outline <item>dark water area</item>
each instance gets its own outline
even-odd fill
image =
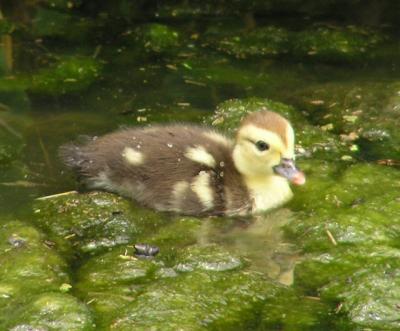
[[[400,74],[399,5],[392,1],[236,1],[232,2],[148,1],[100,1],[60,0],[8,1],[0,2],[0,265],[0,330],[398,330],[400,209]],[[109,193],[82,191],[73,174],[59,161],[58,150],[62,144],[130,126],[187,122],[210,125],[231,135],[245,114],[266,107],[288,117],[295,129],[297,161],[308,177],[306,186],[294,189],[294,198],[288,204],[265,214],[246,218],[186,217],[154,212]],[[159,246],[161,253],[151,260],[135,258],[133,245],[141,241]]]

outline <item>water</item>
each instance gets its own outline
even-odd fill
[[[295,283],[302,296],[319,295],[320,290],[328,287],[328,294],[321,299],[331,309],[338,300],[343,300],[342,292],[336,295],[328,283],[307,282],[307,276],[301,273],[296,278],[295,265],[307,259],[307,254],[337,253],[335,239],[329,241],[329,233],[337,238],[340,250],[349,246],[351,250],[364,252],[348,234],[359,236],[357,225],[346,233],[341,222],[348,215],[357,220],[364,218],[378,229],[371,235],[371,252],[383,247],[396,247],[391,241],[399,237],[395,226],[388,235],[380,226],[388,228],[381,219],[368,220],[368,215],[381,212],[396,223],[397,215],[394,195],[398,174],[396,167],[375,168],[378,160],[400,158],[397,133],[400,73],[398,60],[391,48],[396,44],[395,27],[379,24],[371,29],[386,37],[382,47],[368,44],[374,35],[368,35],[366,43],[341,51],[341,47],[348,47],[348,40],[331,49],[319,44],[302,53],[300,46],[307,42],[296,35],[300,44],[296,51],[278,41],[272,53],[249,54],[247,50],[262,43],[254,37],[254,44],[240,49],[240,40],[253,30],[272,25],[282,27],[291,35],[305,29],[317,30],[313,22],[340,32],[347,25],[342,22],[321,21],[313,17],[295,21],[291,15],[281,19],[247,18],[238,24],[237,19],[185,18],[148,19],[165,25],[179,34],[179,39],[170,31],[155,37],[136,30],[137,24],[119,20],[111,24],[104,13],[97,20],[100,27],[83,29],[80,38],[34,26],[33,36],[20,31],[12,35],[15,57],[12,72],[0,75],[0,128],[5,146],[16,153],[2,168],[0,178],[0,220],[18,219],[31,225],[35,216],[32,206],[37,198],[78,189],[77,180],[67,171],[58,158],[58,147],[83,135],[96,136],[127,126],[145,125],[161,122],[186,122],[203,123],[220,103],[231,98],[261,97],[292,105],[308,123],[336,141],[344,149],[337,153],[328,151],[300,160],[310,172],[311,181],[307,189],[295,191],[299,198],[287,206],[264,215],[251,218],[227,219],[214,218],[204,219],[195,237],[199,247],[216,244],[246,260],[249,270],[259,272],[278,283],[291,286]],[[85,76],[86,66],[66,70],[62,73],[42,72],[49,63],[62,63],[80,57],[93,60],[95,69]],[[375,179],[380,183],[370,182],[369,193],[357,200],[363,187],[348,178],[368,177],[361,168],[365,161],[370,161]],[[376,185],[383,185],[381,195],[390,194],[390,206],[371,193]],[[362,315],[361,321],[353,319],[349,325],[361,327],[379,326]],[[317,329],[319,324],[298,324],[286,320],[283,324],[306,330]],[[373,128],[373,124],[384,133],[370,140],[362,135]],[[79,266],[92,257],[87,257],[69,269],[75,279]],[[88,4],[81,14],[95,22],[87,13],[91,10]],[[350,136],[352,132],[357,137],[349,142],[340,135]],[[298,132],[304,129],[299,123],[292,123]],[[80,88],[71,88],[77,81],[85,83]],[[319,232],[323,234],[316,239],[307,237]],[[350,300],[348,314],[356,304]],[[77,290],[77,296],[86,300],[86,296]],[[340,330],[341,320],[332,322]],[[40,84],[28,79],[34,75]],[[15,16],[15,11],[8,9],[10,17]],[[395,178],[391,183],[381,178]],[[387,177],[377,177],[382,171]],[[239,33],[232,38],[232,30]],[[358,51],[365,46],[368,51]]]

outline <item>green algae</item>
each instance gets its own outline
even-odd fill
[[[124,244],[135,242],[142,234],[153,230],[165,222],[160,215],[146,209],[134,208],[131,202],[109,193],[94,192],[87,194],[74,194],[37,201],[34,207],[37,225],[49,234],[50,238],[56,243],[58,250],[70,258],[76,254],[96,254],[109,248]]]
[[[157,330],[175,330],[180,327],[189,330],[200,330],[205,328],[213,330],[238,330],[253,325],[257,310],[257,306],[260,306],[267,292],[273,291],[275,285],[269,284],[260,274],[250,273],[232,273],[221,272],[204,273],[194,272],[184,274],[178,278],[166,279],[155,286],[149,286],[143,294],[134,302],[128,305],[124,311],[112,323],[111,330],[130,330],[134,328],[138,330],[148,330],[149,326]]]
[[[95,23],[87,17],[80,17],[76,15],[72,15],[68,13],[54,9],[50,9],[42,7],[37,9],[35,17],[33,20],[33,27],[32,32],[35,37],[58,38],[67,41],[76,43],[77,42],[81,42],[89,39],[90,33],[95,27]],[[54,3],[54,7],[64,7],[60,0],[58,3]],[[73,2],[70,2],[71,6],[74,6]]]
[[[295,32],[282,27],[277,27],[272,25],[257,27],[250,29],[244,27],[240,29],[228,23],[215,27],[211,27],[205,35],[205,44],[219,51],[242,59],[251,57],[273,58],[277,56],[298,59],[303,59],[325,62],[347,62],[375,60],[379,57],[387,37],[378,31],[356,26],[339,27],[319,25]],[[386,45],[385,52],[392,52]]]
[[[325,301],[335,304],[341,303],[341,313],[348,318],[352,327],[370,327],[382,329],[394,329],[398,327],[394,318],[397,308],[393,303],[398,294],[388,294],[387,284],[392,282],[390,269],[398,269],[400,227],[394,221],[400,217],[399,201],[396,193],[400,184],[399,171],[386,167],[369,164],[356,164],[341,168],[336,165],[319,165],[314,163],[313,167],[317,169],[316,179],[322,184],[318,189],[311,176],[311,186],[303,191],[299,191],[293,204],[301,207],[296,219],[286,231],[289,237],[296,238],[297,243],[306,254],[295,270],[295,285],[310,293],[318,295]],[[312,198],[314,188],[318,192],[315,198],[301,202],[303,193]],[[332,173],[336,173],[337,180],[332,180]],[[367,289],[374,290],[372,295]],[[326,170],[324,176],[319,173]]]
[[[397,329],[400,327],[397,311],[398,311],[397,304],[399,298],[398,287],[399,278],[398,277],[398,268],[385,267],[381,267],[376,270],[372,269],[367,271],[359,272],[352,276],[352,280],[346,291],[339,296],[343,301],[343,310],[347,312],[351,322],[362,327],[369,327],[386,330]]]
[[[2,267],[0,271],[0,290],[1,294],[0,307],[0,326],[9,325],[10,321],[8,316],[14,312],[16,308],[28,303],[31,295],[37,295],[44,292],[51,291],[57,292],[62,284],[69,282],[69,277],[67,273],[67,265],[53,249],[50,244],[46,245],[45,237],[33,227],[18,221],[6,222],[1,225],[0,240],[0,260]]]
[[[31,75],[18,75],[14,77],[4,77],[0,78],[0,92],[6,96],[10,95],[11,97],[26,98],[26,95],[20,93],[27,91],[36,95],[55,96],[78,93],[86,89],[99,79],[102,69],[102,64],[98,61],[90,57],[84,56],[66,56],[59,59],[46,67],[41,68]]]
[[[79,56],[77,57],[67,57],[59,61],[48,68],[44,68],[40,70],[32,76],[30,84],[28,88],[31,92],[40,94],[55,95],[60,95],[69,93],[80,92],[86,89],[98,79],[102,69],[102,64],[90,57]]]
[[[206,57],[199,55],[200,56],[179,61],[177,64],[178,73],[184,78],[186,83],[201,88],[209,87],[214,88],[226,86],[237,88],[250,89],[265,89],[269,84],[273,84],[273,80],[268,73],[261,72],[258,70],[244,70],[224,56],[212,55]]]
[[[288,227],[288,232],[299,238],[298,243],[303,245],[304,251],[309,251],[327,249],[332,247],[327,234],[327,230],[334,236],[337,243],[342,244],[358,244],[366,242],[377,244],[395,244],[400,234],[400,228],[392,221],[399,216],[399,203],[396,193],[400,184],[398,173],[389,168],[367,164],[356,164],[350,166],[344,171],[325,164],[319,165],[314,163],[313,167],[319,177],[313,178],[313,173],[309,174],[310,182],[309,187],[300,188],[296,193],[292,206],[302,211],[297,215],[298,221]],[[343,172],[337,181],[331,180],[332,172]],[[319,193],[314,196],[314,190]]]
[[[223,130],[227,131],[231,133],[239,126],[241,120],[248,114],[252,112],[266,110],[274,111],[288,119],[290,121],[299,122],[304,124],[304,120],[293,107],[281,103],[266,99],[256,98],[249,98],[247,99],[236,99],[228,100],[218,105],[216,110],[209,120],[212,124]]]
[[[272,297],[267,300],[261,314],[261,320],[259,330],[273,330],[278,328],[288,330],[327,330],[332,328],[332,324],[329,319],[329,315],[331,314],[331,307],[317,297],[310,296],[306,297],[302,296],[290,287],[281,287]]]
[[[239,269],[243,268],[245,264],[244,260],[238,257],[233,256],[228,254],[217,245],[209,245],[205,247],[197,246],[190,247],[186,249],[184,254],[179,260],[179,264],[175,266],[176,271],[187,272],[196,270],[209,271],[214,271],[218,272]]]
[[[316,123],[322,126],[331,125],[333,132],[341,136],[341,140],[352,142],[360,146],[360,154],[364,155],[369,159],[381,159],[392,158],[396,159],[400,151],[397,144],[392,142],[400,139],[398,129],[400,118],[397,110],[399,103],[399,83],[395,80],[388,83],[379,82],[368,82],[358,81],[347,83],[334,83],[320,84],[301,91],[294,99],[296,104],[307,111]]]
[[[167,53],[176,53],[179,48],[180,42],[180,35],[178,31],[166,25],[154,23],[150,24],[146,24],[137,28],[136,29],[133,34],[133,38],[136,45],[140,47],[145,53]]]
[[[26,289],[39,290],[44,287],[48,289],[58,289],[59,285],[64,282],[68,282],[68,277],[66,271],[66,263],[52,250],[51,246],[46,246],[44,236],[34,228],[17,221],[2,224],[2,230],[0,236],[2,267],[0,271],[2,275],[1,279],[6,282],[14,283],[16,291],[22,294]]]
[[[248,57],[275,57],[289,52],[289,32],[285,29],[273,26],[267,26],[248,31],[244,30],[236,31],[230,27],[226,30],[220,29],[208,31],[206,35],[206,42],[212,47],[226,54],[235,56],[237,58],[244,59]]]
[[[325,61],[334,61],[332,62],[344,61],[365,60],[373,57],[372,51],[376,50],[385,38],[377,32],[354,26],[342,27],[334,27],[319,26],[297,33],[293,38],[292,48],[294,56],[314,58]]]
[[[153,327],[157,330],[173,329],[179,327],[190,330],[210,329],[214,330],[242,328],[258,325],[257,315],[267,299],[272,310],[277,293],[283,296],[287,294],[284,288],[267,279],[260,273],[247,269],[247,262],[239,256],[231,254],[218,245],[208,245],[204,246],[196,244],[177,250],[174,262],[162,255],[162,250],[154,259],[145,259],[134,256],[133,246],[123,246],[91,259],[80,268],[75,289],[78,296],[90,304],[98,316],[97,323],[106,329],[125,330],[133,328],[143,330]],[[286,309],[283,304],[275,309],[277,319],[282,320],[282,309]],[[173,313],[179,310],[179,314]]]
[[[337,306],[339,304],[342,316],[347,316],[348,320],[347,324],[352,324],[351,329],[370,327],[385,330],[394,330],[398,328],[398,319],[393,317],[397,314],[397,308],[395,303],[398,299],[396,288],[399,255],[400,251],[398,249],[382,246],[367,245],[359,246],[355,249],[339,248],[331,254],[325,253],[308,259],[297,268],[296,274],[299,286],[305,287],[309,291],[317,290],[323,300]]]
[[[91,317],[89,310],[85,305],[81,303],[74,297],[68,294],[54,293],[46,293],[33,298],[31,302],[14,312],[15,317],[11,317],[7,324],[14,328],[11,330],[18,330],[23,326],[28,326],[36,330],[36,328],[52,331],[91,331],[96,329]]]
[[[133,246],[124,246],[90,260],[79,269],[79,282],[78,287],[82,292],[93,288],[97,290],[109,290],[109,287],[128,286],[134,284],[138,284],[149,283],[155,279],[156,271],[162,266],[154,260],[138,258],[134,256],[134,251]]]

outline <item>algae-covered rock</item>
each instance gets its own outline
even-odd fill
[[[25,291],[30,292],[43,291],[43,288],[49,290],[55,290],[63,283],[68,283],[68,276],[66,272],[66,264],[54,251],[51,247],[46,246],[44,236],[32,227],[16,221],[3,224],[0,232],[1,262],[2,268],[0,269],[1,277],[1,281],[13,290],[9,297],[15,297],[20,294],[26,294]]]
[[[95,254],[111,247],[134,242],[144,233],[152,231],[165,221],[162,216],[146,209],[133,207],[132,202],[115,195],[107,193],[92,192],[85,194],[74,194],[36,201],[34,208],[37,224],[48,233],[50,237],[57,245],[58,250],[70,257],[74,254],[80,254],[84,253]]]
[[[358,326],[383,330],[395,330],[400,328],[400,322],[398,319],[398,301],[400,297],[399,289],[399,275],[398,266],[391,265],[379,268],[366,270],[352,275],[351,281],[339,296],[343,303],[343,311],[347,313],[351,322]]]
[[[180,42],[180,35],[178,31],[166,25],[155,23],[151,23],[140,26],[136,29],[131,37],[134,41],[135,44],[141,48],[143,52],[157,54],[161,53],[166,54],[177,53]]]
[[[148,236],[145,237],[146,242],[155,245],[160,248],[160,252],[158,256],[167,266],[171,267],[175,265],[177,259],[182,253],[182,249],[188,246],[196,244],[200,239],[203,221],[197,218],[179,217],[172,220],[166,225],[160,228],[154,235]]]
[[[255,319],[266,296],[273,293],[276,285],[265,280],[262,275],[254,272],[239,273],[223,272],[190,272],[175,278],[165,279],[156,284],[149,286],[144,293],[140,295],[136,301],[128,305],[111,324],[111,330],[147,330],[151,328],[155,330],[174,330],[178,329],[193,330],[204,330],[204,328],[216,330],[234,330],[250,328],[256,324]]]
[[[229,254],[220,247],[216,245],[209,245],[205,247],[201,247],[194,246],[190,247],[186,250],[184,254],[179,260],[179,264],[175,266],[176,271],[186,272],[195,270],[214,271],[225,271],[239,269],[244,266],[244,261],[240,258]]]
[[[322,300],[339,306],[343,318],[340,323],[351,329],[371,328],[392,330],[398,328],[397,321],[393,318],[397,309],[394,303],[398,298],[397,294],[392,294],[388,289],[389,283],[393,284],[392,273],[383,270],[397,270],[399,266],[399,256],[398,241],[400,237],[400,226],[395,222],[400,216],[400,203],[398,195],[400,184],[400,174],[397,170],[382,166],[365,163],[342,166],[328,162],[306,160],[312,172],[309,175],[309,186],[297,190],[292,207],[299,210],[290,226],[286,227],[286,233],[295,240],[305,254],[295,269],[295,285],[308,293],[320,296]]]
[[[298,188],[297,200],[302,203],[300,208],[304,211],[318,211],[322,213],[328,209],[342,209],[350,213],[357,209],[369,208],[372,211],[392,213],[393,216],[397,215],[396,204],[396,193],[400,184],[400,173],[395,169],[379,165],[367,163],[356,163],[344,166],[339,163],[334,164],[330,162],[308,160],[302,163],[310,173],[310,187],[304,187]],[[315,196],[313,190],[317,190]],[[320,182],[321,187],[317,187]]]
[[[66,264],[56,253],[51,246],[47,246],[44,235],[39,232],[34,228],[17,221],[3,223],[1,226],[0,237],[0,261],[1,265],[0,272],[0,329],[9,322],[9,314],[22,304],[29,302],[29,298],[33,295],[49,291],[58,291],[60,286],[64,283],[69,283]]]
[[[286,29],[273,26],[260,27],[249,31],[241,30],[236,31],[229,26],[228,25],[227,30],[215,29],[207,31],[206,43],[212,47],[227,54],[232,55],[238,58],[257,57],[275,57],[289,52],[289,33]]]
[[[329,319],[329,315],[331,312],[331,307],[322,301],[317,297],[304,297],[290,287],[283,287],[282,285],[274,295],[267,299],[262,311],[261,317],[260,330],[273,330],[277,329],[292,330],[327,330],[332,329],[332,323]]]
[[[94,22],[87,17],[81,17],[53,9],[49,9],[42,7],[37,9],[32,22],[33,23],[32,32],[35,37],[45,37],[58,38],[72,42],[76,42],[89,41],[89,34],[95,26]],[[58,4],[55,4],[56,7],[62,6],[61,1],[57,0]],[[70,2],[72,6],[74,2]]]
[[[234,328],[236,323],[243,325],[251,324],[256,313],[261,307],[266,295],[273,296],[276,285],[265,279],[261,274],[244,269],[247,265],[240,256],[236,256],[216,245],[194,246],[178,248],[173,259],[160,253],[153,260],[134,256],[133,247],[128,245],[114,249],[110,252],[93,258],[83,265],[78,272],[76,288],[79,296],[91,304],[98,317],[97,321],[106,328],[121,330],[136,328],[143,330],[153,327],[157,330],[171,330],[178,326],[196,330],[208,325],[214,329]],[[180,310],[179,314],[174,312]]]
[[[134,247],[129,245],[116,248],[110,252],[91,259],[80,268],[77,278],[76,293],[86,302],[90,302],[90,306],[96,313],[98,324],[102,326],[108,325],[118,312],[126,305],[136,300],[138,296],[144,289],[146,285],[156,281],[164,271],[163,263],[156,259],[145,259],[134,256]]]
[[[327,164],[310,163],[317,172],[314,179],[313,171],[309,175],[309,187],[299,188],[296,192],[292,206],[301,212],[297,214],[297,220],[287,227],[287,233],[294,237],[306,252],[326,250],[334,247],[330,235],[334,237],[336,244],[356,245],[368,242],[372,244],[384,244],[395,245],[400,235],[400,228],[394,220],[400,217],[400,204],[397,193],[400,183],[400,175],[396,170],[380,166],[367,164],[357,164],[349,166],[345,171],[341,170],[334,166]]]
[[[37,94],[52,95],[61,95],[71,93],[81,92],[86,89],[91,85],[99,78],[102,68],[102,66],[100,62],[90,57],[79,56],[75,57],[66,57],[47,68],[42,69],[32,76],[27,90]]]
[[[318,26],[311,29],[302,31],[292,36],[292,51],[295,56],[312,58],[330,62],[351,61],[355,60],[360,61],[373,57],[372,52],[377,49],[384,39],[379,33],[358,27],[351,26],[345,27],[334,27]]]
[[[64,331],[87,331],[96,330],[89,309],[75,298],[69,294],[53,293],[46,293],[30,299],[32,300],[29,303],[21,307],[14,312],[14,316],[9,319],[8,324],[12,330],[24,330],[23,327],[28,326],[33,330]]]
[[[321,250],[319,254],[307,255],[305,259],[295,268],[295,285],[310,291],[318,291],[323,298],[334,302],[339,300],[339,298],[352,280],[353,275],[360,273],[366,273],[373,270],[378,269],[382,266],[389,266],[398,267],[399,263],[398,261],[400,253],[399,249],[386,246],[374,246],[368,243],[364,243],[359,245],[351,247],[341,245],[337,247],[333,248],[329,252]]]
[[[323,254],[309,258],[298,266],[296,273],[299,285],[310,290],[318,290],[323,300],[340,304],[341,313],[346,315],[353,325],[352,329],[358,327],[385,330],[394,330],[399,328],[398,319],[396,318],[398,309],[396,304],[400,294],[396,291],[398,279],[399,257],[400,253],[399,249],[380,246],[371,246],[365,245],[351,250],[341,247],[331,254]]]
[[[339,83],[333,82],[315,85],[305,89],[295,96],[293,102],[309,113],[315,123],[325,127],[331,126],[333,132],[340,135],[342,141],[347,141],[358,146],[360,154],[369,159],[397,159],[400,152],[399,145],[392,142],[400,140],[399,130],[400,120],[398,109],[400,102],[399,94],[400,84],[396,81],[388,83],[357,81],[344,82]]]
[[[127,286],[138,284],[148,283],[155,279],[157,271],[162,265],[154,260],[135,257],[133,246],[123,246],[97,257],[91,259],[80,268],[79,273],[79,280],[78,287],[82,292],[89,291],[93,289],[107,291],[110,287]]]
[[[276,112],[283,116],[294,123],[298,122],[300,126],[305,123],[305,119],[292,107],[285,104],[267,99],[257,98],[248,98],[246,99],[236,99],[228,100],[218,105],[217,109],[210,119],[207,119],[208,122],[221,129],[230,133],[233,133],[239,125],[241,120],[248,114],[257,111],[267,110]]]

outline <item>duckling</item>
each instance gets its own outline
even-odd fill
[[[277,207],[286,202],[293,196],[288,182],[299,185],[305,184],[305,175],[296,168],[294,161],[294,132],[289,122],[277,113],[265,110],[248,114],[242,121],[233,140],[211,128],[184,124],[158,125],[125,129],[97,138],[92,138],[84,145],[68,144],[60,147],[60,154],[67,166],[75,170],[88,188],[110,191],[135,200],[144,205],[160,211],[174,212],[189,215],[243,215],[261,212]]]

